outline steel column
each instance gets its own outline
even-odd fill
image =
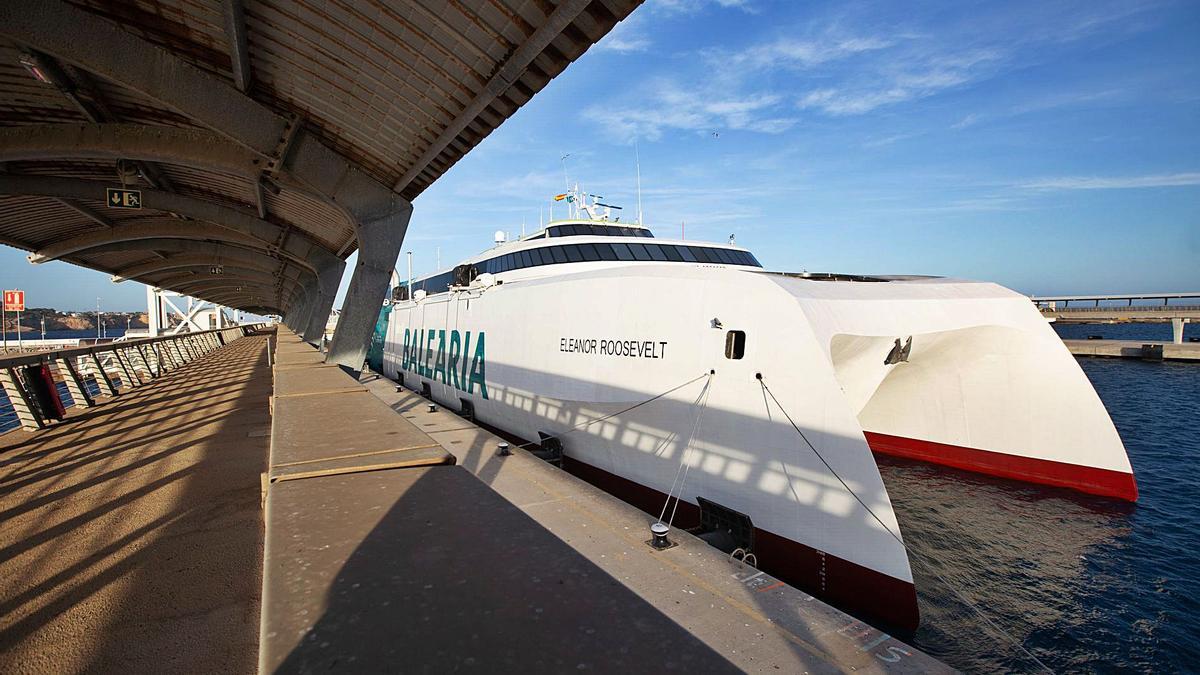
[[[376,220],[360,224],[358,259],[342,308],[327,360],[355,373],[361,371],[366,355],[401,247],[412,211],[412,205],[403,201],[395,210]]]

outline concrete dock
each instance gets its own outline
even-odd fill
[[[646,545],[648,516],[521,450],[502,458],[494,455],[499,438],[448,411],[429,411],[425,400],[372,373],[356,380],[282,327],[275,337],[248,336],[92,408],[83,409],[42,431],[15,431],[0,437],[0,672],[123,671],[261,672],[511,670],[546,672],[586,670],[744,672],[945,672],[947,666],[682,532],[673,532],[677,547],[658,552]]]
[[[518,448],[504,458],[495,452],[502,439],[446,410],[428,411],[428,401],[410,390],[397,391],[394,383],[375,374],[363,378],[367,388],[440,443],[467,470],[527,516],[562,540],[572,552],[585,558],[627,590],[654,607],[729,664],[743,672],[947,672],[951,669],[903,643],[750,566],[737,561],[686,532],[673,530],[670,536],[677,547],[657,552],[646,544],[653,517]],[[554,565],[546,565],[544,575],[551,578]]]
[[[272,388],[265,336],[245,337],[111,399],[101,398],[95,408],[71,408],[67,421],[40,431],[15,430],[0,436],[0,673],[120,672],[251,672],[256,660],[262,540],[259,475],[265,468],[270,426],[268,403]]]
[[[1073,355],[1079,356],[1157,360],[1200,362],[1200,343],[1182,343],[1112,340],[1091,340],[1063,339],[1064,343]]]

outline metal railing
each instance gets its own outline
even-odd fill
[[[1043,305],[1038,308],[1044,313],[1115,313],[1146,312],[1158,314],[1166,314],[1184,312],[1200,312],[1200,305],[1167,305],[1158,304],[1154,305],[1093,306],[1085,307],[1060,307],[1054,308]]]
[[[153,380],[266,325],[251,324],[241,326],[71,348],[0,356],[0,382],[20,427],[29,430],[44,429],[52,420],[61,420],[68,406],[92,407],[98,394],[112,397]],[[0,433],[10,430],[0,423]]]

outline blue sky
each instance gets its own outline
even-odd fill
[[[1031,294],[1200,290],[1200,39],[1200,5],[1194,2],[816,3],[720,0],[650,0],[417,199],[406,243],[418,274],[433,271],[438,248],[445,267],[488,246],[494,229],[533,231],[564,183],[564,175],[635,214],[635,145],[641,156],[644,219],[661,236],[678,236],[683,221],[689,238],[723,241],[732,233],[769,268],[794,271],[937,274],[991,280]],[[145,302],[141,288],[112,286],[103,275],[73,271],[65,284],[44,279],[51,266],[31,268],[11,249],[0,254],[2,285],[22,284],[62,307],[92,307],[98,294],[135,308]]]

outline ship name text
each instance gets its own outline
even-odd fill
[[[477,386],[483,399],[489,399],[485,375],[485,334],[482,330],[476,334],[472,345],[472,331],[410,329],[406,328],[403,335],[402,369],[412,371],[423,377],[446,384],[469,394],[474,394]]]
[[[621,340],[617,339],[560,337],[560,351],[565,353],[636,358],[660,359],[665,358],[666,341],[640,340]]]

